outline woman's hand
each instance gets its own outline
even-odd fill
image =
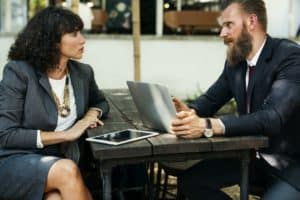
[[[90,109],[81,120],[77,121],[71,128],[65,131],[55,131],[57,132],[51,131],[40,131],[40,135],[42,144],[46,146],[49,145],[65,142],[77,140],[88,128],[94,128],[98,126],[102,126],[105,124],[100,120],[98,119],[99,111],[98,111],[94,109]]]
[[[90,128],[94,128],[98,126],[102,126],[105,124],[98,118],[99,114],[99,111],[94,109],[90,109],[85,115],[83,118],[83,119],[87,119],[88,121],[92,122],[89,127]]]
[[[198,138],[202,136],[206,126],[205,119],[201,118],[198,117],[193,109],[188,110],[190,111],[180,111],[180,112],[176,114],[176,119],[173,120],[171,129],[173,134],[174,134],[178,137],[185,138]]]
[[[101,126],[105,125],[104,124],[99,118],[98,120],[99,111],[91,109],[90,109],[81,120],[78,121],[74,124],[72,128],[68,129],[66,132],[66,136],[68,141],[72,141],[77,139],[89,128],[94,128],[100,125]]]

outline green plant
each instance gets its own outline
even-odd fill
[[[237,114],[237,107],[236,102],[232,97],[232,99],[225,104],[225,105],[220,108],[216,114],[216,116],[226,115],[231,114]]]
[[[226,104],[221,107],[215,115],[218,116],[232,114],[237,114],[237,106],[235,100],[232,98],[231,100],[226,103]],[[193,94],[192,95],[188,95],[184,102],[188,104],[191,103],[202,94],[203,94],[202,90],[198,87],[197,86],[197,91]]]
[[[203,94],[203,92],[201,88],[200,89],[199,85],[197,85],[196,92],[194,94],[188,95],[186,99],[183,100],[184,102],[188,104],[193,102],[196,98]]]

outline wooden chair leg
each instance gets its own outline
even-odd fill
[[[162,167],[159,165],[158,165],[156,177],[156,184],[155,195],[155,199],[159,199],[161,187],[161,181]]]
[[[177,189],[176,200],[185,200],[185,198],[177,186]]]
[[[155,166],[154,162],[149,162],[148,164],[148,168],[149,172],[147,182],[148,185],[147,186],[146,196],[148,196],[148,199],[151,200],[154,198],[155,198],[155,185],[154,178],[155,174],[154,170]]]
[[[164,182],[162,194],[162,200],[165,200],[166,198],[167,188],[168,190],[167,186],[168,188],[168,181],[169,175],[166,173],[165,172]]]

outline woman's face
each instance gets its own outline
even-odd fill
[[[84,48],[85,40],[80,31],[75,31],[77,32],[68,33],[64,34],[61,39],[61,41],[59,45],[61,54],[61,57],[64,58],[71,59],[69,58],[77,59],[81,59],[84,51]]]

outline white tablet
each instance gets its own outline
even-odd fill
[[[86,138],[86,140],[92,142],[108,144],[113,145],[118,145],[131,142],[134,141],[139,140],[150,137],[155,136],[159,134],[158,132],[146,131],[131,129],[125,129],[127,130],[123,130],[107,133],[105,134],[92,137]]]

